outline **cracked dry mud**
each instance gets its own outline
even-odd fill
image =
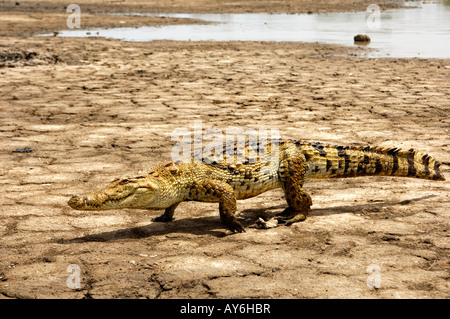
[[[305,222],[261,230],[254,226],[259,217],[269,218],[287,207],[280,189],[237,203],[246,233],[229,235],[220,222],[217,204],[181,203],[171,224],[150,222],[160,211],[130,210],[83,212],[70,209],[66,204],[71,195],[84,193],[107,184],[114,178],[142,170],[170,157],[172,131],[180,126],[193,130],[193,120],[202,120],[203,128],[238,126],[249,128],[278,128],[284,138],[315,140],[343,145],[364,144],[419,149],[445,162],[450,162],[449,131],[449,60],[371,59],[356,56],[353,48],[315,44],[289,43],[193,43],[173,42],[131,43],[100,39],[31,38],[5,37],[0,39],[0,52],[35,52],[34,59],[9,61],[0,70],[0,190],[0,298],[383,298],[446,298],[450,297],[449,276],[449,183],[413,179],[381,177],[307,181],[305,187],[313,197],[312,212]],[[81,288],[72,290],[67,285],[67,266],[78,264],[81,272]],[[366,270],[372,264],[380,266],[381,288],[370,289],[366,282],[370,274]],[[449,179],[449,165],[442,165],[442,172]],[[31,152],[12,152],[30,147]]]

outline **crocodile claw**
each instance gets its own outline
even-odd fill
[[[240,223],[236,220],[233,221],[226,226],[234,233],[236,232],[240,233],[245,232],[245,230],[241,223]]]

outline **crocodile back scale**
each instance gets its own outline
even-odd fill
[[[406,151],[396,148],[327,145],[317,142],[294,141],[281,139],[276,142],[276,147],[271,143],[259,143],[250,147],[248,143],[241,147],[228,147],[226,151],[233,150],[232,154],[225,152],[218,154],[212,152],[203,157],[201,161],[192,159],[184,162],[169,161],[155,166],[144,174],[116,179],[103,189],[91,193],[85,196],[73,196],[68,203],[70,207],[80,210],[98,210],[128,208],[145,209],[165,209],[164,213],[153,220],[163,222],[172,221],[176,207],[184,201],[218,202],[221,220],[232,232],[241,232],[245,230],[236,218],[236,200],[253,197],[272,189],[282,188],[287,202],[287,208],[278,215],[279,220],[287,225],[304,220],[309,212],[312,201],[310,195],[302,188],[306,178],[337,178],[367,176],[387,176],[421,178],[436,181],[446,180],[440,171],[440,163],[430,156],[412,149]]]

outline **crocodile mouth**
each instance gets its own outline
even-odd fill
[[[134,178],[118,179],[114,180],[111,184],[104,189],[97,191],[86,196],[80,196],[76,195],[72,196],[68,202],[68,204],[71,208],[79,210],[105,210],[125,208],[147,208],[153,201],[157,195],[159,187],[155,182],[149,181],[142,181],[143,177],[139,176]]]
[[[79,210],[106,210],[108,209],[123,208],[127,207],[127,205],[133,197],[133,193],[122,196],[104,196],[100,195],[96,196],[80,196],[76,195],[72,196],[68,203],[71,208]]]

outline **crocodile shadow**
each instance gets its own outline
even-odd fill
[[[348,205],[336,206],[324,208],[312,208],[309,214],[308,213],[308,218],[312,216],[317,216],[332,215],[346,213],[355,213],[360,212],[366,210],[370,211],[372,210],[376,212],[376,208],[392,207],[398,205],[405,205],[409,204],[413,202],[417,202],[439,196],[437,195],[427,195],[402,201],[390,200],[385,201],[381,200],[370,203],[352,205]],[[286,205],[273,206],[273,207],[258,209],[249,209],[241,211],[241,216],[255,214],[259,216],[256,217],[263,216],[271,217],[275,214],[268,214],[264,211],[275,209],[284,209]]]
[[[226,231],[218,216],[207,216],[209,217],[189,218],[176,219],[169,223],[165,223],[153,222],[148,225],[98,233],[70,239],[58,238],[55,242],[63,244],[90,242],[101,242],[128,239],[139,239],[154,236],[178,233],[183,234],[189,233],[195,235],[208,235],[216,237],[225,237],[230,231]],[[346,213],[355,213],[376,208],[391,207],[397,205],[405,205],[438,196],[436,195],[427,195],[421,197],[400,201],[379,201],[372,203],[353,205],[338,206],[325,208],[312,209],[308,216],[313,216],[330,215]],[[239,217],[242,224],[247,227],[253,224],[260,217],[268,218],[273,217],[276,213],[267,213],[268,210],[283,210],[287,205],[279,205],[267,208],[247,209],[240,212]]]
[[[157,236],[180,233],[178,234],[208,235],[216,237],[222,237],[226,236],[227,232],[220,220],[219,216],[207,216],[209,217],[189,218],[184,218],[176,219],[171,222],[150,222],[148,225],[121,229],[117,230],[98,233],[70,239],[61,238],[54,241],[60,244],[65,244],[89,242],[103,242],[130,239],[139,239],[153,236]]]

